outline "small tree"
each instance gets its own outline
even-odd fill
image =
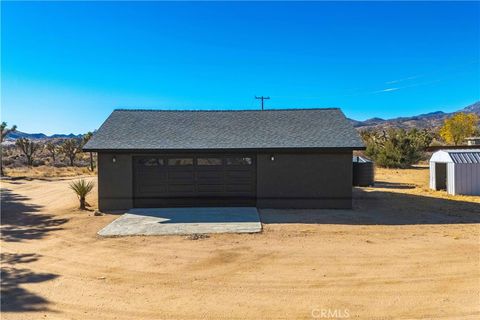
[[[5,137],[10,133],[13,132],[15,132],[17,127],[18,126],[14,125],[10,128],[7,128],[7,124],[6,122],[2,122],[0,125],[0,134],[1,138],[0,143],[0,175],[2,176],[4,175],[3,168],[3,150],[1,146],[1,142],[3,142]]]
[[[88,132],[83,136],[82,141],[82,150],[85,145],[91,138],[93,135],[93,133],[92,132]],[[93,153],[91,152],[89,152],[90,158],[90,171],[94,171],[93,157]]]
[[[27,160],[27,165],[32,167],[34,158],[36,152],[40,149],[41,145],[30,140],[26,138],[20,138],[16,140],[16,145],[25,156],[26,156]]]
[[[58,151],[58,146],[51,142],[47,142],[44,147],[45,149],[50,155],[52,158],[54,164],[56,160],[56,156],[59,150]]]
[[[80,179],[82,180],[77,180],[70,183],[69,187],[74,191],[78,198],[80,203],[79,208],[81,210],[86,210],[86,197],[92,190],[94,186],[94,182],[92,181],[87,182],[85,179]]]
[[[66,139],[60,147],[61,151],[70,161],[70,166],[74,166],[74,161],[78,153],[81,152],[81,146],[77,139]]]
[[[452,143],[456,146],[461,142],[467,137],[472,135],[478,130],[477,125],[479,121],[479,117],[473,113],[458,113],[453,116],[445,120],[443,125],[440,130],[440,135],[447,143],[452,144]]]
[[[1,140],[0,142],[3,142],[5,137],[10,133],[16,131],[17,127],[18,126],[14,125],[10,128],[7,128],[7,124],[6,122],[2,122],[0,125]]]
[[[415,128],[407,132],[403,129],[390,129],[381,133],[372,131],[368,132],[362,132],[361,134],[366,146],[366,155],[372,158],[379,166],[393,168],[404,168],[416,163],[424,157],[424,149],[431,143],[433,135],[429,131],[425,130],[420,131]]]

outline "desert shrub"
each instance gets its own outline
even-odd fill
[[[77,160],[75,164],[74,165],[74,166],[79,167],[85,167],[89,166],[89,162],[87,160],[79,159],[81,160]]]
[[[2,161],[2,165],[5,166],[9,166],[13,164],[15,160],[12,158],[3,158]]]
[[[69,187],[74,191],[78,198],[80,203],[79,209],[84,210],[86,209],[86,197],[92,190],[94,186],[94,182],[92,181],[87,182],[85,179],[79,179],[81,180],[77,180],[70,183]]]
[[[414,129],[407,131],[403,129],[390,129],[380,132],[376,131],[366,131],[360,132],[366,146],[365,154],[374,160],[376,164],[382,167],[393,168],[406,168],[416,163],[425,158],[425,149],[431,142],[433,138],[433,134],[426,130],[420,130]]]
[[[45,165],[46,162],[44,160],[38,159],[37,160],[33,160],[32,164],[35,168],[36,167],[40,166]]]
[[[11,168],[20,168],[25,166],[23,158],[19,157],[15,158],[14,158],[12,163],[8,166]]]
[[[54,167],[59,168],[63,168],[68,166],[64,163],[62,162],[56,162],[55,164],[54,162]]]

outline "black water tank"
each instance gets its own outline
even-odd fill
[[[374,163],[371,161],[365,158],[357,156],[353,156],[353,186],[374,186]]]

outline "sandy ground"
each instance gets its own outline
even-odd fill
[[[267,210],[261,213],[264,230],[262,234],[218,235],[192,240],[183,236],[108,238],[96,237],[96,232],[118,216],[110,214],[98,217],[89,212],[76,211],[76,198],[67,187],[70,178],[64,179],[2,182],[2,319],[191,319],[214,318],[245,319],[480,319],[480,197],[451,197],[442,192],[430,192],[427,188],[428,171],[424,168],[407,170],[377,170],[378,185],[374,188],[360,188],[355,190],[354,210],[324,210],[320,212],[282,212]],[[92,197],[87,200],[95,207],[95,201]]]

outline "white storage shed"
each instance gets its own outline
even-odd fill
[[[447,190],[448,193],[454,195],[458,194],[467,195],[480,195],[480,149],[449,149],[447,150],[440,150],[434,153],[430,160],[430,188],[436,190]]]

